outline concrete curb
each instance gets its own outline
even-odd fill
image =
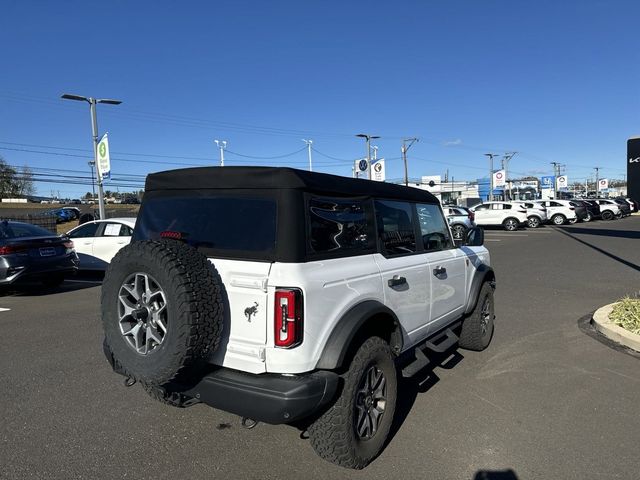
[[[633,350],[640,352],[640,335],[629,332],[621,327],[610,322],[609,315],[616,303],[611,303],[613,304],[606,305],[597,310],[593,315],[592,322],[596,330],[608,338]]]

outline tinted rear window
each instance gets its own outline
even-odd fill
[[[365,207],[362,201],[345,199],[317,198],[310,198],[309,203],[309,241],[312,251],[316,253],[337,253],[349,251],[362,251],[372,248],[374,239],[369,235],[370,225],[368,225]]]
[[[54,236],[53,233],[40,227],[34,225],[23,223],[16,223],[0,222],[0,239],[26,238],[29,237]]]
[[[152,239],[160,239],[162,232],[180,232],[188,244],[214,253],[258,253],[271,252],[275,249],[276,235],[277,205],[274,199],[226,196],[188,197],[162,197],[146,199],[135,228],[133,240]]]

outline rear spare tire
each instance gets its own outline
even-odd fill
[[[164,241],[136,241],[121,249],[111,262],[106,272],[102,289],[101,311],[106,344],[116,361],[127,375],[148,386],[157,386],[184,379],[190,371],[202,365],[204,361],[219,345],[223,324],[223,307],[220,278],[214,267],[201,252],[183,243],[168,240]]]

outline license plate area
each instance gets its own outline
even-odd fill
[[[46,257],[55,256],[56,254],[56,249],[53,247],[43,247],[38,249],[41,257]]]

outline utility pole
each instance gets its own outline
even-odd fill
[[[405,186],[408,186],[408,174],[407,151],[414,143],[419,141],[419,138],[413,137],[411,138],[407,138],[403,139],[403,143],[401,149],[404,165],[404,180]],[[407,146],[407,142],[411,142],[408,144]]]
[[[117,105],[121,104],[121,101],[112,99],[98,99],[91,97],[87,97],[71,94],[63,94],[60,98],[65,99],[79,101],[85,101],[89,103],[92,123],[92,130],[94,153],[94,163],[97,167],[97,159],[98,153],[97,149],[98,141],[98,128],[96,107],[98,103],[104,104]],[[103,189],[102,176],[99,171],[97,174],[97,180],[99,200],[99,211],[100,219],[105,219],[105,209]]]
[[[88,164],[90,167],[92,182],[92,199],[95,199],[95,180],[94,169],[95,161],[89,161]]]
[[[488,197],[489,201],[493,201],[493,160],[494,156],[498,156],[496,154],[490,153],[483,154],[489,158],[489,195]]]
[[[312,155],[311,150],[313,141],[312,140],[302,139],[302,141],[306,143],[308,152],[309,170],[310,171],[312,171]]]
[[[554,199],[557,199],[557,180],[559,168],[560,164],[557,162],[550,162],[553,166],[554,172],[554,183],[553,187],[554,195]]]
[[[381,136],[375,136],[367,134],[357,134],[356,137],[362,138],[366,138],[366,156],[368,171],[368,179],[370,180],[372,179],[371,164],[371,139],[379,139]]]
[[[504,171],[505,181],[505,187],[509,187],[504,189],[505,195],[504,200],[511,200],[510,183],[508,179],[508,164],[511,159],[519,152],[506,152],[502,159],[501,164]],[[509,194],[507,199],[507,189]]]
[[[599,194],[600,189],[599,186],[599,169],[600,171],[601,167],[594,167],[595,173],[596,194],[596,198],[599,198],[600,195]]]
[[[220,152],[220,166],[224,168],[224,149],[225,151],[227,145],[227,141],[223,140],[216,140],[218,139],[214,140],[214,141],[218,147]]]

